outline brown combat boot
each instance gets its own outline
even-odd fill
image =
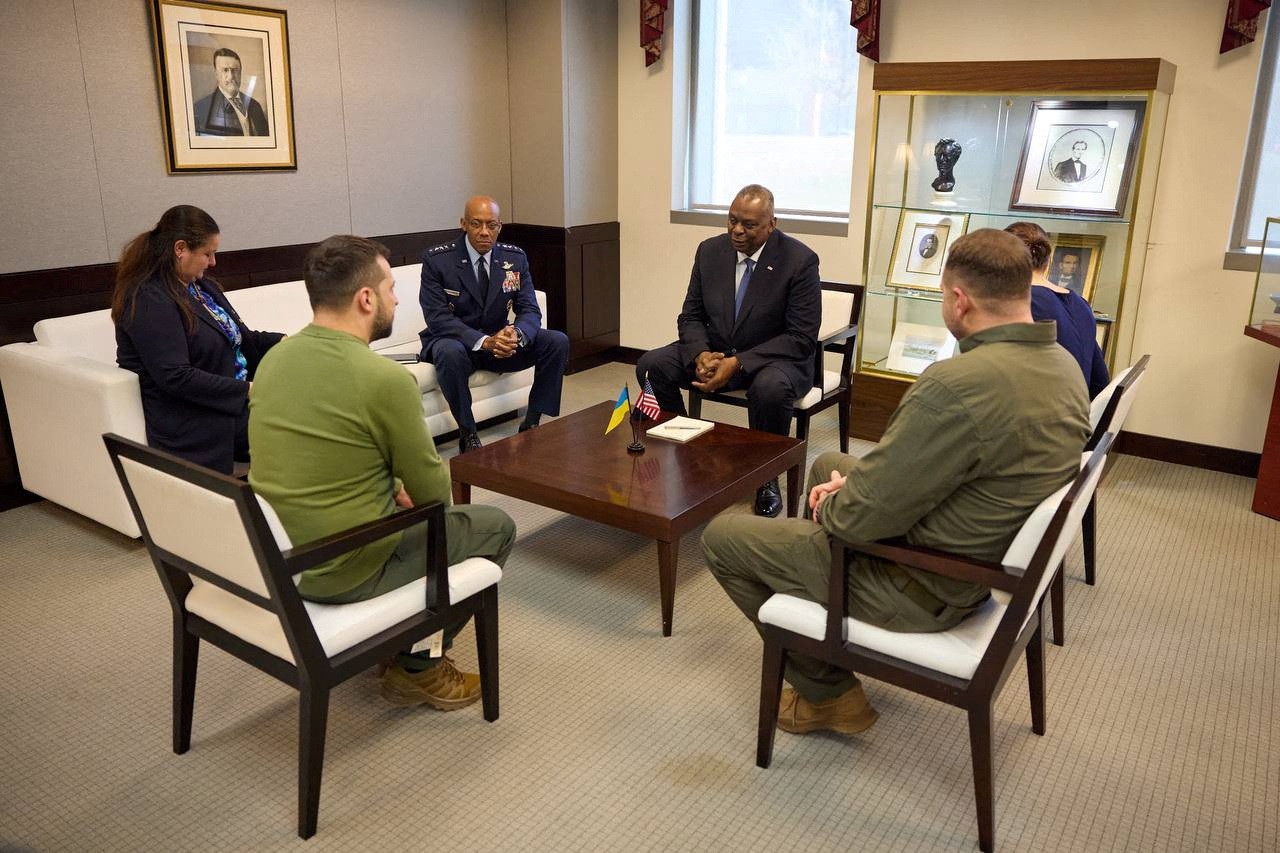
[[[778,728],[787,732],[799,734],[822,730],[833,731],[844,734],[857,734],[870,728],[878,718],[879,714],[870,704],[866,697],[861,684],[857,684],[838,698],[817,704],[811,703],[796,692],[793,688],[785,687],[782,692]]]
[[[419,672],[410,672],[397,664],[390,666],[382,677],[381,694],[389,703],[400,707],[425,704],[442,711],[456,710],[473,703],[481,697],[480,679],[477,674],[460,672],[449,658],[445,655],[435,667]]]

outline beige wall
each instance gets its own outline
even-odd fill
[[[1056,16],[1040,28],[1026,26],[1030,7],[1021,0],[983,0],[962,6],[948,0],[902,0],[884,5],[881,22],[881,56],[884,61],[992,60],[1161,56],[1179,67],[1171,104],[1148,247],[1133,247],[1147,256],[1132,352],[1153,354],[1152,368],[1126,428],[1137,432],[1258,452],[1280,352],[1242,336],[1252,285],[1251,274],[1222,270],[1250,117],[1260,43],[1218,57],[1223,4],[1192,0],[1078,0],[1067,19]],[[619,0],[619,196],[622,260],[622,345],[645,349],[671,340],[695,245],[720,229],[668,223],[670,208],[673,82],[679,71],[679,38],[687,34],[689,0],[677,0],[668,28],[666,57],[647,71],[643,65],[632,1]],[[860,278],[868,158],[866,132],[855,146],[850,237],[801,237],[820,254],[823,277],[855,281]],[[868,97],[864,97],[858,127],[869,130]],[[868,94],[871,69],[864,59],[861,90]]]
[[[276,0],[269,5],[287,10],[298,165],[297,172],[205,175],[167,175],[147,4],[138,0],[6,0],[0,8],[0,91],[6,92],[6,120],[0,122],[0,148],[7,156],[0,183],[5,210],[0,236],[0,273],[112,261],[129,238],[148,227],[173,203],[194,203],[210,211],[222,226],[224,249],[310,242],[339,231],[380,234],[452,227],[467,193],[482,188],[506,203],[511,196],[504,1],[496,0]]]

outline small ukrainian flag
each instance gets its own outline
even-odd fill
[[[629,388],[624,386],[615,405],[608,426],[605,431],[605,436],[626,419],[630,411]]]

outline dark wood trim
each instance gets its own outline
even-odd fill
[[[851,381],[852,396],[850,412],[850,435],[856,438],[878,442],[886,429],[890,417],[911,385],[912,381],[868,373],[854,372]]]
[[[614,360],[624,363],[633,365],[637,364],[639,359],[647,350],[624,346],[618,346],[614,352]]]
[[[1158,58],[1100,59],[960,62],[880,63],[874,66],[873,89],[877,91],[942,91],[1063,92],[1116,90],[1145,90],[1172,91],[1177,66]]]
[[[40,496],[25,490],[18,484],[16,476],[14,482],[0,483],[0,513],[22,506],[37,502],[43,499]]]
[[[1264,324],[1246,325],[1243,330],[1245,335],[1275,346],[1280,347],[1280,325],[1269,322]]]
[[[1121,431],[1115,450],[1119,453],[1247,477],[1257,477],[1262,454],[1242,450],[1232,449],[1127,431]]]

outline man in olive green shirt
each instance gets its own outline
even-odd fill
[[[760,606],[776,591],[826,603],[830,567],[829,532],[847,540],[872,541],[901,535],[911,543],[997,563],[1034,507],[1076,475],[1089,429],[1087,391],[1077,364],[1056,341],[1054,322],[1034,323],[1030,311],[1031,260],[1024,244],[1010,233],[982,228],[954,242],[942,277],[944,323],[958,341],[959,355],[928,367],[900,402],[879,445],[861,459],[830,452],[818,457],[810,472],[809,507],[814,519],[768,520],[742,515],[719,516],[706,529],[702,542],[711,570],[738,607],[755,623]],[[990,593],[987,588],[859,554],[849,571],[849,616],[899,633],[948,630],[980,606]],[[784,691],[779,728],[798,733],[824,729],[853,734],[872,725],[877,716],[853,673],[802,655],[788,655],[787,680],[795,687]]]
[[[305,277],[314,322],[273,350],[274,357],[261,363],[251,390],[249,432],[255,455],[249,478],[253,489],[274,508],[294,544],[305,543],[393,513],[398,506],[450,501],[450,478],[423,420],[418,384],[402,366],[369,350],[369,343],[389,335],[397,301],[385,247],[363,238],[339,235],[323,241],[307,256]],[[374,598],[423,576],[426,568],[426,524],[422,524],[360,548],[303,573],[297,588],[306,600],[344,604]],[[479,676],[458,672],[449,658],[405,651],[384,673],[382,693],[394,705],[428,704],[444,711],[462,707],[479,698]],[[514,539],[514,524],[504,512],[489,506],[448,507],[444,515],[448,564],[478,555],[504,564]],[[445,630],[444,647],[464,625],[465,621]]]

